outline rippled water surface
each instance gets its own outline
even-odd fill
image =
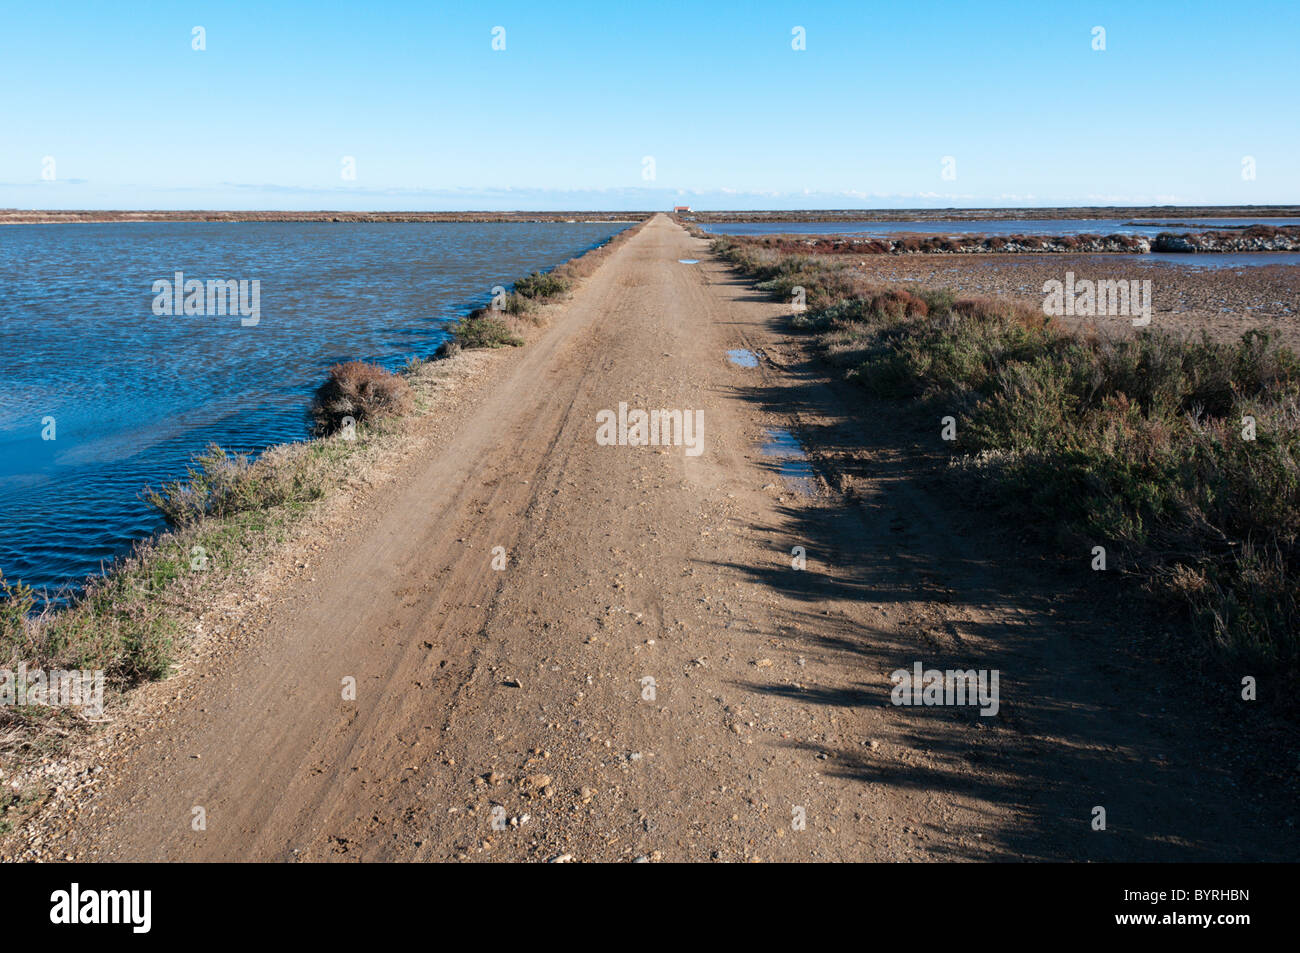
[[[489,300],[492,286],[549,267],[604,241],[625,226],[617,223],[441,223],[395,224],[267,223],[148,223],[0,226],[0,572],[50,590],[80,580],[161,527],[161,521],[139,498],[140,489],[182,475],[191,456],[212,441],[233,450],[252,451],[307,436],[309,397],[332,363],[358,358],[397,368],[412,356],[429,356],[446,335],[445,322]],[[152,284],[179,271],[188,278],[260,280],[260,323],[244,328],[238,316],[155,317]],[[42,438],[51,417],[55,440]]]

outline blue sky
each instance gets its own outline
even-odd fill
[[[1300,107],[1291,75],[1300,43],[1300,3],[1285,2],[787,3],[476,3],[471,6],[431,3],[24,3],[2,0],[0,46],[0,206],[28,208],[531,209],[658,208],[681,202],[700,208],[862,208],[1018,205],[1295,203],[1300,200]],[[206,31],[206,50],[191,49],[194,26]],[[491,49],[495,26],[505,27],[505,51]],[[805,28],[806,50],[791,49],[795,26]],[[1092,49],[1095,26],[1105,27],[1105,51]],[[342,178],[344,156],[355,158],[356,179]],[[1255,179],[1242,178],[1246,156],[1254,159]],[[646,156],[654,158],[654,179],[644,178]]]

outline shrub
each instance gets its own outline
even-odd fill
[[[456,342],[463,348],[495,348],[505,346],[522,346],[525,342],[504,319],[485,309],[479,309],[457,323],[452,330]]]
[[[514,291],[517,295],[530,299],[545,299],[557,296],[566,292],[571,288],[571,282],[554,271],[544,273],[535,272],[515,282]]]
[[[257,466],[246,454],[231,454],[213,443],[188,467],[186,479],[164,484],[160,489],[146,488],[143,498],[162,514],[169,524],[175,527],[191,526],[206,517],[224,518],[238,513],[318,499],[324,490],[309,467]]]
[[[454,337],[450,337],[441,343],[435,353],[435,359],[445,359],[452,358],[460,354],[463,348],[459,340]]]
[[[929,312],[928,304],[924,299],[904,290],[891,290],[874,293],[870,299],[870,310],[885,317],[895,319],[906,317],[925,317]]]
[[[70,606],[54,613],[48,607],[33,616],[35,600],[31,589],[19,583],[11,584],[0,578],[0,667],[23,662],[35,668],[103,670],[110,687],[118,688],[164,675],[170,665],[172,645],[178,631],[174,620],[166,618],[160,606],[141,595],[152,584],[141,563],[130,559],[117,573],[91,581]],[[0,726],[7,716],[40,722],[49,715],[27,710],[19,715],[0,706]],[[166,565],[154,566],[151,575],[167,575]]]
[[[921,290],[920,295],[927,305],[928,310],[939,315],[947,314],[951,312],[955,303],[955,296],[953,292],[947,289],[938,289],[934,290]]]
[[[978,321],[998,321],[1009,319],[1027,328],[1040,329],[1048,325],[1048,317],[1041,308],[1020,302],[989,297],[968,297],[955,300],[950,309],[958,315]]]
[[[349,417],[357,424],[407,412],[412,405],[409,385],[400,377],[377,365],[351,360],[331,367],[326,381],[317,389],[312,408],[318,434],[331,434],[342,426],[345,418]]]
[[[27,618],[35,604],[35,597],[32,589],[20,582],[8,583],[0,572],[0,664],[5,663],[15,648],[21,647],[25,640],[27,631]],[[21,658],[26,654],[18,650],[16,655]]]

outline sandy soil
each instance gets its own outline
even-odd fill
[[[1013,296],[1041,308],[1044,281],[1064,281],[1067,270],[1078,280],[1150,280],[1154,314],[1151,326],[1195,335],[1204,330],[1222,340],[1236,339],[1250,327],[1276,328],[1279,338],[1300,351],[1300,265],[1202,269],[1126,256],[1053,254],[1049,255],[1006,254],[1002,255],[960,255],[869,256],[862,258],[856,270],[882,283],[916,283],[924,286],[956,288],[964,293]],[[1122,318],[1096,318],[1090,324],[1111,332],[1131,330],[1131,320]]]
[[[331,523],[306,564],[268,568],[293,580],[246,608],[242,637],[155,687],[83,756],[84,768],[0,849],[5,857],[141,860],[667,860],[1296,859],[1292,761],[1263,756],[1249,741],[1266,728],[1228,686],[1193,686],[1127,655],[1143,634],[1123,599],[1087,570],[1088,553],[1064,566],[1029,558],[933,477],[938,423],[863,411],[861,398],[784,333],[785,313],[707,257],[706,246],[660,215],[612,255],[526,350],[494,356],[437,432],[358,508]],[[918,661],[930,667],[999,669],[1001,711],[988,719],[967,708],[894,707],[889,673]],[[596,414],[623,401],[640,408],[704,409],[704,450],[596,445]],[[812,450],[815,492],[798,493],[759,446],[768,427],[790,428]],[[729,362],[734,347],[760,354],[756,368]],[[1107,831],[1091,830],[1094,806],[1106,807]],[[793,546],[807,548],[806,569],[792,569]],[[508,553],[506,569],[491,568],[496,546]],[[341,698],[346,678],[356,679],[356,701]]]

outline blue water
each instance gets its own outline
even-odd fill
[[[309,398],[332,363],[358,358],[396,369],[412,356],[429,357],[446,335],[444,323],[489,300],[492,286],[558,263],[608,239],[626,225],[598,223],[135,223],[0,226],[0,569],[6,578],[53,590],[78,582],[162,527],[162,520],[139,498],[140,489],[182,476],[191,457],[211,442],[247,453],[309,436]],[[188,278],[260,280],[260,323],[246,328],[238,316],[155,316],[152,283],[180,271]],[[54,418],[54,440],[42,439],[45,418]]]
[[[1213,253],[1182,253],[1159,252],[1146,254],[1125,256],[1141,264],[1166,264],[1195,269],[1234,269],[1272,265],[1300,266],[1300,252],[1235,252]]]
[[[770,428],[765,430],[765,439],[761,447],[762,455],[775,459],[775,468],[785,483],[802,495],[811,495],[815,493],[815,475],[811,464],[801,444],[792,431],[782,428]]]
[[[757,367],[759,363],[756,355],[752,352],[746,349],[733,349],[727,351],[727,355],[730,362],[739,366],[747,368],[752,368]]]
[[[795,234],[800,235],[850,235],[874,238],[883,238],[908,233],[953,237],[976,234],[993,236],[1026,235],[1124,234],[1151,237],[1167,231],[1178,233],[1255,224],[1282,225],[1300,225],[1300,218],[1258,219],[1230,218],[1214,219],[1179,219],[1177,222],[1194,227],[1182,227],[1173,220],[1103,220],[1081,219],[945,221],[918,221],[912,222],[884,221],[732,223],[699,223],[699,227],[709,233],[733,235]]]

